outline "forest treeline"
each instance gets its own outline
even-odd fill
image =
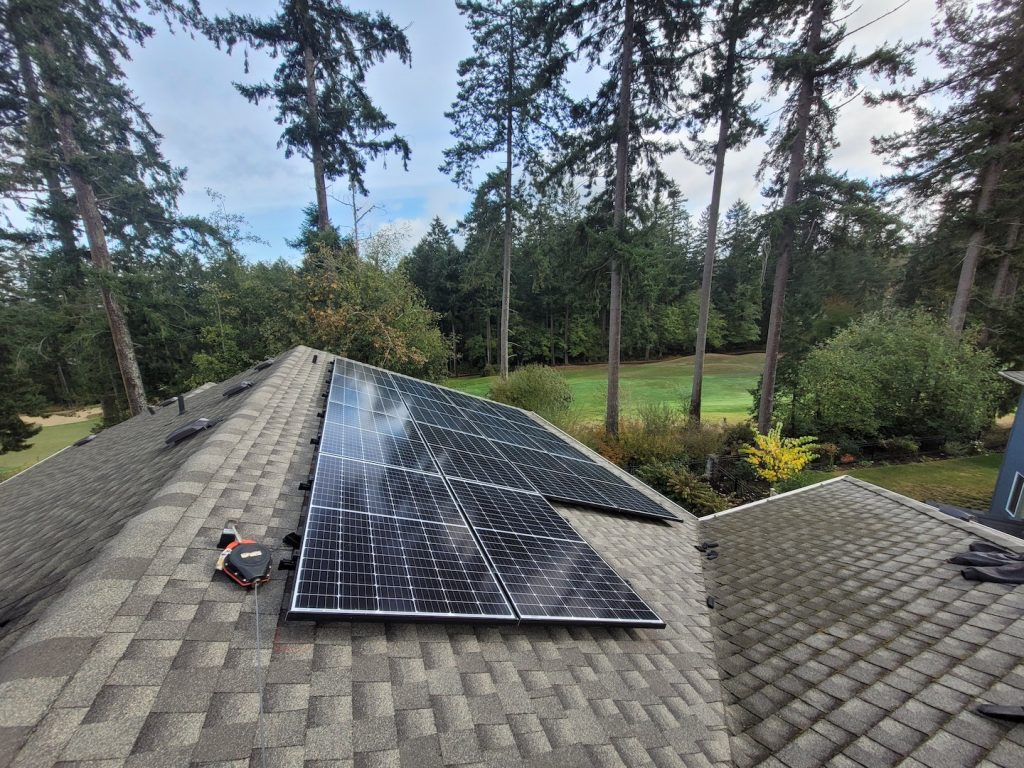
[[[391,158],[407,164],[414,150],[367,90],[367,72],[388,57],[412,66],[412,53],[403,26],[382,12],[354,11],[338,0],[283,0],[275,16],[205,15],[197,0],[0,0],[0,190],[7,214],[0,231],[0,449],[20,447],[29,432],[16,415],[56,403],[102,402],[111,422],[198,382],[222,377],[299,341],[425,377],[493,369],[506,376],[510,364],[608,361],[607,433],[619,430],[619,360],[696,353],[690,415],[699,419],[704,351],[767,349],[756,420],[764,432],[777,417],[778,398],[791,402],[805,356],[852,321],[879,308],[916,307],[942,317],[952,342],[983,345],[1004,365],[1024,362],[1024,294],[1016,290],[1022,263],[1024,6],[1010,0],[938,0],[932,38],[857,50],[846,3],[836,0],[456,0],[473,42],[473,53],[458,66],[458,96],[448,110],[453,136],[440,169],[473,194],[470,210],[453,230],[438,219],[407,255],[389,231],[361,233],[367,164]],[[182,216],[177,207],[186,173],[162,157],[159,134],[122,70],[130,52],[165,28],[207,38],[238,62],[240,98],[274,105],[284,151],[309,160],[317,197],[292,245],[299,255],[270,264],[245,260],[246,225],[215,206],[210,216]],[[881,127],[873,144],[895,171],[883,180],[854,179],[832,162],[840,113],[874,103],[896,104],[913,118],[913,128],[894,134]],[[763,212],[721,197],[732,152],[763,136],[769,147],[755,174],[770,202]],[[688,181],[666,173],[666,156],[681,150],[713,177],[710,200],[688,199]],[[271,81],[251,82],[243,62],[261,54],[278,63]],[[346,188],[351,220],[331,214],[327,188]],[[915,54],[935,62],[934,76],[914,73]],[[586,93],[576,83],[582,69],[596,85]]]

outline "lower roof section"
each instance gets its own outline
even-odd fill
[[[972,711],[979,703],[1018,704],[1024,703],[1024,589],[966,581],[947,560],[980,536],[999,537],[1002,544],[1014,546],[1011,538],[945,517],[930,508],[852,478],[843,478],[718,515],[701,524],[702,539],[718,541],[717,558],[704,561],[708,589],[717,602],[713,617],[716,652],[723,676],[735,764],[746,767],[766,761],[791,766],[835,764],[895,765],[908,756],[927,766],[991,764],[1010,767],[1024,763],[1024,726],[995,722]]]

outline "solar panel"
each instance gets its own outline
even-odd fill
[[[453,492],[469,518],[521,619],[525,621],[555,621],[571,623],[610,623],[633,626],[665,626],[663,622],[635,592],[540,495],[452,480]]]
[[[312,507],[308,514],[289,618],[308,618],[312,615],[373,618],[438,619],[512,621],[516,618],[468,527],[436,524],[418,520]]]
[[[289,615],[294,618],[313,616],[514,621],[516,617],[493,571],[412,420],[402,395],[390,387],[390,375],[346,361],[338,361],[331,383],[317,460]]]
[[[502,531],[479,529],[478,534],[508,593],[521,619],[525,621],[613,624],[632,626],[665,627],[664,622],[585,542],[542,538]]]
[[[504,621],[516,620],[663,627],[661,620],[544,498],[671,519],[672,515],[557,434],[543,428],[519,410],[347,360],[337,360],[333,369],[290,614]]]
[[[442,473],[449,478],[462,478],[493,485],[524,489],[534,491],[533,485],[511,463],[502,458],[495,458],[449,449],[432,449],[433,455]]]
[[[668,520],[678,520],[678,517],[630,486],[597,481],[588,477],[525,465],[518,467],[539,493],[547,498],[580,505],[602,508],[644,516]]]

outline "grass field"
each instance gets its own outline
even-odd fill
[[[763,365],[764,353],[751,353],[739,355],[710,354],[706,357],[702,415],[707,419],[724,419],[738,421],[748,417],[752,402],[750,391],[755,387]],[[684,407],[688,402],[692,383],[693,357],[681,357],[646,363],[623,363],[621,370],[621,403],[624,416],[630,416],[644,403],[665,402]],[[606,402],[607,382],[607,365],[558,366],[567,379],[574,394],[577,417],[584,422],[595,422],[603,419]],[[447,383],[451,387],[485,397],[495,377],[476,377],[451,378]]]
[[[99,418],[78,422],[45,427],[33,438],[28,449],[0,455],[0,482],[22,470],[38,462],[90,433],[94,425],[98,423]]]
[[[989,454],[984,456],[862,468],[848,472],[848,474],[920,501],[937,501],[982,511],[987,510],[993,492],[1003,454]],[[845,472],[815,472],[816,482]]]

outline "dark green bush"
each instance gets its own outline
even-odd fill
[[[881,441],[881,446],[886,453],[895,458],[909,458],[918,454],[920,450],[920,443],[909,436],[901,436],[899,437],[888,438]]]
[[[792,433],[813,434],[842,446],[846,439],[862,443],[907,436],[916,440],[959,441],[976,439],[990,426],[1003,388],[996,374],[999,365],[990,350],[979,348],[969,336],[959,339],[950,332],[947,319],[918,311],[883,311],[864,316],[809,353],[800,364],[795,388]]]
[[[682,506],[696,516],[709,515],[726,509],[729,505],[729,500],[714,490],[705,480],[678,463],[654,461],[639,467],[634,474],[653,488]]]
[[[549,367],[535,364],[525,366],[512,372],[506,380],[497,380],[492,385],[488,394],[493,400],[534,412],[552,422],[560,423],[567,417],[573,402],[573,395],[564,377],[557,371]]]

